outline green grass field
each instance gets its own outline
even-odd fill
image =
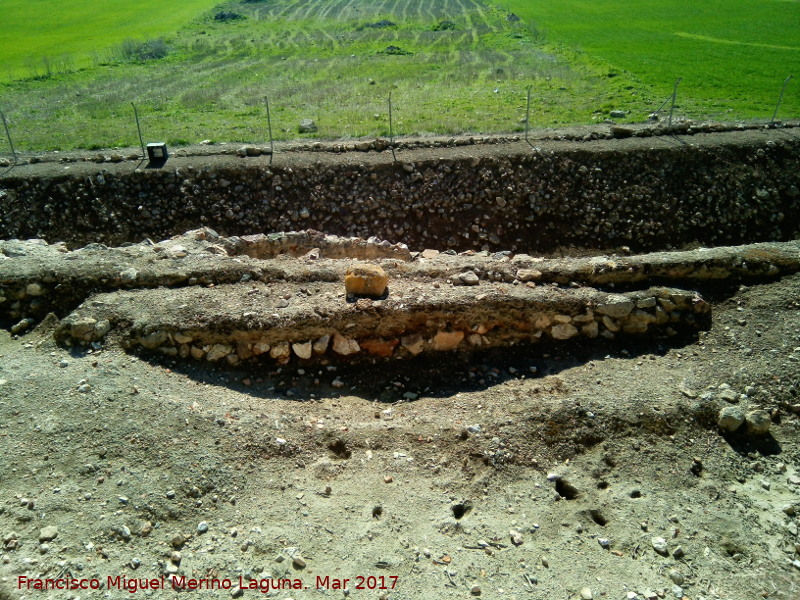
[[[17,78],[46,73],[47,69],[62,71],[88,66],[96,57],[127,38],[153,38],[172,33],[203,12],[212,8],[218,3],[214,0],[182,0],[178,2],[167,2],[152,0],[106,0],[98,1],[76,0],[0,0],[0,66],[0,78]]]
[[[230,0],[215,6],[214,2],[153,3],[92,2],[73,0],[53,0],[56,10],[40,0],[1,0],[0,50],[7,73],[0,70],[0,107],[8,117],[18,149],[27,150],[136,146],[138,142],[130,104],[137,103],[147,141],[164,140],[173,145],[203,141],[262,142],[267,136],[263,98],[269,95],[276,139],[298,138],[297,125],[302,118],[313,118],[320,127],[314,138],[345,138],[388,134],[387,97],[392,93],[396,134],[411,134],[522,131],[526,86],[533,85],[531,125],[537,127],[596,122],[615,109],[628,111],[630,120],[643,120],[671,93],[674,77],[681,76],[680,114],[721,119],[769,117],[783,78],[792,71],[797,73],[784,102],[783,115],[800,116],[797,38],[798,2],[771,0],[718,0],[698,6],[682,0],[664,6],[651,0],[604,3],[570,0],[546,3],[466,0]],[[119,45],[130,37],[141,42],[163,37],[164,58],[142,61]],[[220,21],[213,16],[224,10],[243,18]],[[7,152],[5,140],[0,139],[0,153]],[[509,10],[524,20],[512,19]]]
[[[665,97],[669,95],[676,79],[682,77],[679,93],[685,107],[693,114],[723,118],[762,118],[771,116],[784,80],[788,75],[794,75],[783,104],[783,115],[800,116],[800,2],[793,0],[674,0],[667,2],[652,0],[618,0],[603,2],[588,0],[560,0],[553,2],[522,0],[502,0],[501,4],[524,19],[528,25],[542,32],[550,42],[563,44],[609,64],[610,68],[627,72]]]

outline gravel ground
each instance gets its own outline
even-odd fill
[[[711,330],[672,346],[653,343],[519,349],[420,362],[309,371],[205,368],[179,361],[159,362],[113,349],[72,353],[53,344],[46,324],[18,340],[0,331],[0,430],[4,459],[0,465],[0,598],[125,598],[125,581],[157,578],[167,589],[136,591],[149,597],[175,597],[169,577],[188,585],[232,587],[194,592],[200,598],[233,597],[243,583],[275,598],[344,598],[341,583],[353,598],[687,598],[694,599],[796,598],[800,592],[797,516],[800,506],[797,390],[800,331],[795,322],[800,276],[735,290],[705,290],[715,307]],[[717,412],[727,406],[769,411],[772,425],[767,435],[719,432]],[[94,579],[106,589],[42,592],[18,588],[22,577]],[[412,401],[397,401],[401,391],[420,395]],[[270,589],[281,581],[306,589]]]

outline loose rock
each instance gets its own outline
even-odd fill
[[[652,546],[655,551],[659,554],[663,556],[667,556],[669,552],[668,551],[668,546],[666,540],[662,537],[654,537],[651,541]]]
[[[318,131],[318,127],[314,120],[308,119],[302,119],[299,124],[298,129],[298,133],[313,133]]]
[[[745,422],[745,416],[743,410],[737,406],[726,406],[719,412],[718,421],[718,425],[723,431],[734,432]]]
[[[460,274],[452,281],[456,285],[474,286],[479,285],[480,281],[479,277],[475,273],[471,271],[467,271]]]
[[[685,579],[682,573],[675,569],[669,571],[669,576],[673,583],[677,585],[681,585],[684,583]]]
[[[345,286],[347,294],[353,294],[357,296],[365,296],[375,298],[379,298],[385,295],[388,282],[388,277],[385,272],[380,266],[376,265],[365,264],[351,267],[347,272],[345,278]]]
[[[48,526],[41,529],[39,533],[38,539],[40,543],[51,541],[55,539],[58,535],[58,528],[55,526]]]
[[[293,561],[292,562],[295,567],[299,569],[303,569],[307,566],[307,562],[306,561],[302,556],[298,554],[293,557]]]
[[[21,320],[17,323],[11,327],[11,333],[15,335],[22,333],[26,331],[35,324],[35,320],[31,318],[26,318]]]
[[[759,409],[748,412],[745,416],[745,420],[747,424],[748,433],[752,435],[764,435],[768,433],[770,428],[771,422],[770,414],[765,410]]]

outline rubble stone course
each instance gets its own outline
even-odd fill
[[[706,133],[681,139],[667,136],[606,141],[543,141],[536,148],[520,143],[409,150],[394,164],[388,151],[351,156],[309,152],[279,155],[271,166],[263,157],[213,162],[176,157],[160,170],[136,169],[129,164],[72,164],[60,175],[36,176],[35,165],[18,167],[0,176],[0,238],[63,240],[73,247],[98,241],[110,244],[167,237],[204,224],[228,236],[313,229],[341,236],[400,240],[413,248],[531,252],[547,252],[564,247],[602,249],[626,246],[637,252],[680,247],[693,242],[708,246],[792,239],[797,234],[800,199],[799,138],[789,129],[758,131],[741,141],[731,132]]]
[[[547,340],[562,342],[632,335],[666,337],[707,327],[711,306],[695,291],[674,286],[721,280],[743,281],[770,278],[800,271],[800,241],[628,256],[552,259],[513,254],[412,252],[392,242],[333,238],[314,231],[228,239],[205,227],[168,240],[111,248],[95,245],[70,252],[62,243],[49,245],[41,240],[1,242],[0,311],[4,324],[17,334],[23,334],[52,312],[60,320],[54,335],[64,345],[117,342],[128,348],[235,365],[243,361],[271,360],[278,362],[406,358],[429,352],[467,351]],[[389,280],[388,294],[378,299],[352,297],[345,283],[354,273],[381,274],[382,291]],[[253,250],[268,239],[287,254]],[[301,242],[326,240],[327,250],[303,248]],[[474,276],[476,285],[462,285],[464,272]],[[368,262],[378,252],[385,258]],[[350,258],[322,258],[325,254]]]

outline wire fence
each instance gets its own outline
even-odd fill
[[[373,131],[358,137],[346,132],[347,125],[337,132],[337,124],[347,124],[347,119],[327,118],[330,123],[323,130],[314,119],[302,119],[298,122],[286,123],[274,118],[275,102],[264,96],[261,103],[253,103],[253,109],[246,120],[248,126],[231,128],[231,138],[218,141],[235,144],[269,144],[259,152],[270,156],[270,165],[276,150],[276,142],[317,141],[342,141],[352,144],[359,138],[390,138],[384,147],[390,149],[395,160],[396,137],[407,135],[429,137],[435,134],[414,132],[413,123],[404,122],[404,129],[398,132],[396,114],[405,111],[416,101],[424,101],[424,95],[402,98],[399,106],[391,91],[386,98],[355,104],[355,108],[339,106],[343,113],[366,113],[375,120]],[[114,124],[120,129],[112,137],[122,143],[103,144],[94,139],[81,139],[75,146],[76,151],[103,150],[140,147],[141,158],[147,158],[146,139],[164,141],[175,147],[214,143],[200,135],[187,135],[183,126],[178,134],[167,117],[157,108],[130,102],[130,114]],[[593,123],[630,125],[653,123],[666,130],[689,121],[728,123],[732,120],[719,119],[719,114],[707,116],[681,109],[679,92],[682,78],[678,78],[672,85],[672,93],[658,106],[641,106],[637,118],[634,111],[610,110]],[[490,136],[523,133],[525,141],[531,144],[531,135],[544,128],[531,123],[536,110],[533,93],[536,87],[532,84],[524,88],[523,104],[506,112],[508,127],[487,131],[479,127],[480,119],[466,111],[463,115],[464,126],[434,133],[445,137],[473,133]],[[31,127],[15,129],[14,113],[0,110],[5,137],[0,144],[0,166],[14,165],[33,160],[43,152],[25,138]],[[775,127],[798,117],[782,113],[781,108],[792,79],[791,74],[782,81],[772,112],[761,117],[732,121],[741,125]],[[588,126],[592,123],[560,122],[559,127]],[[275,139],[272,125],[279,122],[282,140]],[[58,124],[47,130],[57,137]],[[457,123],[459,115],[450,113],[449,118]],[[311,115],[316,111],[311,107],[304,107]],[[91,128],[87,127],[87,137],[91,138]],[[283,107],[278,104],[278,112],[283,114]]]

